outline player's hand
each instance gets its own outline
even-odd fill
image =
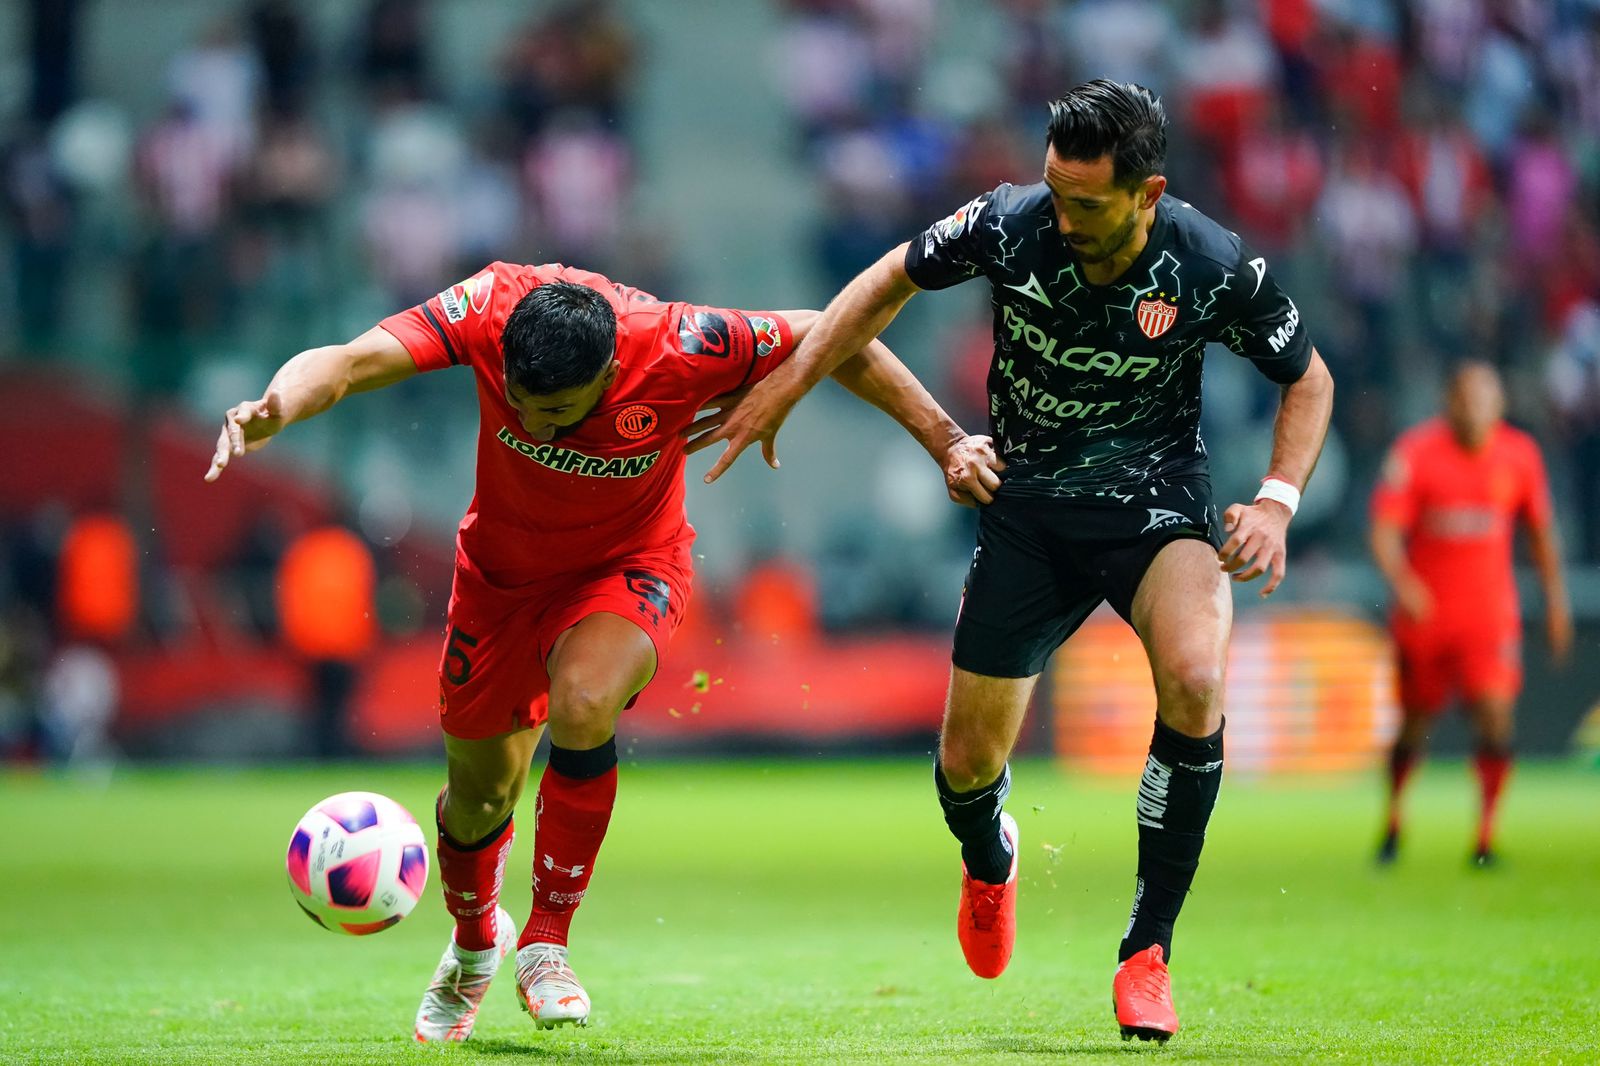
[[[983,435],[969,435],[953,443],[947,452],[944,461],[944,473],[949,499],[963,506],[974,507],[991,503],[1001,484],[999,473],[1006,468],[1006,464],[995,451],[991,437]]]
[[[1564,664],[1567,660],[1573,644],[1574,636],[1573,624],[1570,611],[1565,603],[1550,603],[1546,609],[1546,624],[1547,638],[1552,658],[1556,664]]]
[[[1247,582],[1270,572],[1270,576],[1260,593],[1262,597],[1268,596],[1279,586],[1286,574],[1286,536],[1291,514],[1287,507],[1273,500],[1263,500],[1250,505],[1236,503],[1227,508],[1223,517],[1224,530],[1231,535],[1218,552],[1221,568],[1237,582]]]
[[[775,470],[780,466],[775,449],[775,437],[798,397],[782,393],[772,380],[768,379],[756,385],[722,417],[720,425],[699,435],[686,448],[687,455],[703,449],[720,440],[728,441],[727,447],[705,476],[704,481],[708,484],[718,479],[748,446],[760,440],[764,460]]]
[[[281,393],[270,389],[260,400],[248,401],[230,408],[227,412],[210,467],[204,478],[205,482],[215,482],[233,458],[259,449],[286,424]]]
[[[684,432],[687,439],[686,453],[692,453],[704,446],[700,441],[719,429],[727,422],[730,415],[750,392],[753,386],[748,386],[707,400],[699,410],[710,413],[700,415]]]
[[[1433,614],[1433,597],[1427,586],[1415,574],[1407,573],[1396,582],[1395,593],[1401,612],[1413,621],[1420,622],[1427,620]]]

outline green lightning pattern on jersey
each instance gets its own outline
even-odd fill
[[[910,278],[922,289],[941,289],[981,275],[990,280],[995,350],[987,382],[991,433],[1008,465],[1007,492],[1038,495],[1131,494],[1153,481],[1206,473],[1206,451],[1200,433],[1202,367],[1206,345],[1218,342],[1252,361],[1269,379],[1284,385],[1301,377],[1312,349],[1295,306],[1277,285],[1265,263],[1225,229],[1183,201],[1164,196],[1158,203],[1146,247],[1123,275],[1107,286],[1090,284],[1059,230],[1047,185],[1003,186],[976,198],[911,241],[905,263]]]

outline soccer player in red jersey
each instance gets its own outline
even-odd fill
[[[586,891],[612,811],[617,787],[616,718],[649,682],[690,596],[692,529],[685,516],[683,474],[688,438],[721,426],[740,394],[790,355],[817,315],[811,311],[760,313],[664,302],[595,274],[565,266],[498,263],[344,344],[303,351],[278,370],[262,397],[229,409],[207,480],[290,424],[319,414],[351,392],[371,391],[423,372],[465,364],[474,373],[480,409],[476,494],[459,528],[453,589],[440,665],[439,707],[447,757],[447,781],[437,803],[439,869],[454,932],[417,1013],[418,1041],[460,1041],[469,1037],[488,982],[514,944],[518,1000],[541,1028],[587,1020],[590,1000],[567,962],[568,926]],[[968,503],[984,457],[887,349],[874,342],[840,368],[840,383],[897,417],[944,467],[952,499]],[[535,811],[532,912],[520,930],[497,901],[516,807],[544,725],[552,739]]]
[[[1464,362],[1450,379],[1445,414],[1411,429],[1394,444],[1372,502],[1371,549],[1395,597],[1391,622],[1397,649],[1401,726],[1390,754],[1388,819],[1377,859],[1392,863],[1399,849],[1402,790],[1423,752],[1432,721],[1453,697],[1460,696],[1477,742],[1476,767],[1482,799],[1474,861],[1481,866],[1492,864],[1495,813],[1511,764],[1512,712],[1521,683],[1520,618],[1512,565],[1515,527],[1519,519],[1528,527],[1532,555],[1543,588],[1548,638],[1554,657],[1564,658],[1572,642],[1572,627],[1543,461],[1532,437],[1502,422],[1504,400],[1498,373],[1486,362]]]

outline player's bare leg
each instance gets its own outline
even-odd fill
[[[1429,712],[1414,708],[1404,708],[1402,712],[1402,720],[1388,758],[1388,799],[1385,831],[1376,857],[1379,864],[1387,866],[1397,859],[1402,825],[1402,797],[1406,784],[1425,754],[1433,717]]]
[[[648,683],[656,668],[655,645],[639,626],[617,614],[596,612],[560,634],[549,657],[551,746],[549,762],[539,785],[533,871],[534,896],[531,914],[519,937],[516,962],[518,1001],[541,1028],[586,1023],[591,1000],[567,962],[567,942],[570,922],[587,889],[615,801],[617,782],[615,723],[624,705]]]
[[[447,907],[457,924],[420,1004],[413,1033],[418,1042],[463,1041],[470,1037],[482,999],[503,958],[515,944],[517,928],[512,917],[497,903],[504,863],[514,836],[512,813],[526,783],[530,761],[543,727],[476,741],[446,736],[447,784],[435,808],[439,830],[437,851]]]
[[[1138,872],[1131,917],[1119,950],[1119,966],[1113,982],[1113,1004],[1124,1038],[1166,1040],[1180,1028],[1172,1002],[1168,972],[1173,928],[1197,867],[1206,827],[1220,787],[1222,764],[1223,687],[1233,606],[1227,578],[1217,569],[1215,552],[1207,542],[1184,538],[1164,545],[1142,579],[1132,605],[1132,620],[1149,657],[1157,696],[1157,720],[1136,803],[1139,838]]]
[[[957,937],[970,968],[980,977],[997,978],[1006,968],[1014,947],[1019,835],[1015,821],[1002,810],[1011,783],[1007,761],[1017,739],[1037,677],[995,678],[953,667],[934,778],[947,824],[962,845],[963,873]]]
[[[1485,695],[1469,699],[1465,706],[1477,743],[1474,763],[1480,788],[1481,800],[1477,839],[1472,861],[1479,867],[1493,866],[1495,860],[1493,841],[1495,822],[1500,797],[1512,766],[1513,700],[1509,695]]]

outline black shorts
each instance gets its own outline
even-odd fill
[[[1140,582],[1160,548],[1175,539],[1200,539],[1220,548],[1221,522],[1212,505],[1208,478],[1184,478],[1150,483],[1131,496],[1009,497],[1003,487],[991,504],[981,510],[975,551],[966,581],[954,638],[953,663],[968,672],[995,677],[1028,677],[1041,673],[1050,654],[1071,635],[1103,600],[1131,623],[1132,602]]]

